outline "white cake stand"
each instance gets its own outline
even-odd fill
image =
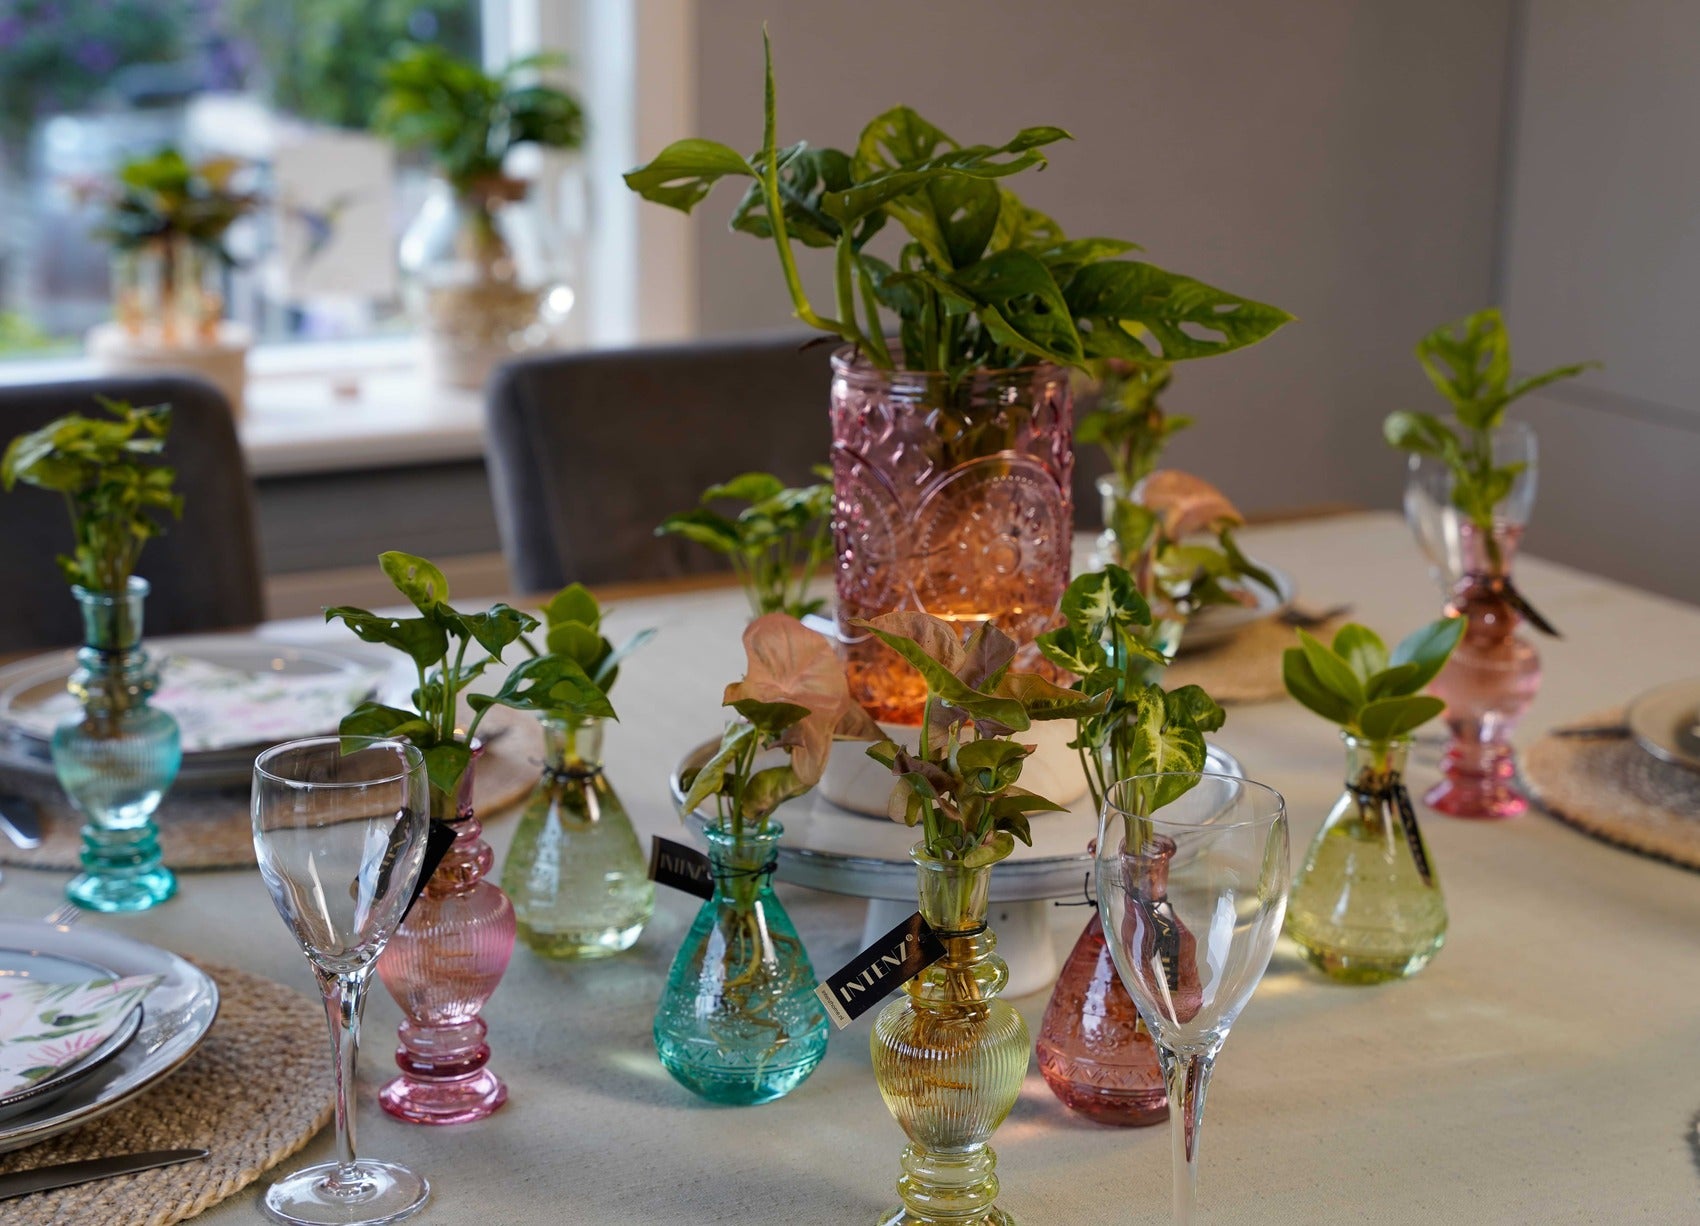
[[[841,808],[815,792],[781,806],[773,816],[784,825],[776,877],[789,883],[868,901],[862,944],[866,947],[916,910],[916,871],[908,851],[919,840],[918,830]],[[1024,995],[1050,986],[1060,968],[1051,933],[1052,901],[1083,898],[1092,860],[1087,847],[1097,834],[1098,818],[1088,795],[1060,812],[1031,814],[1032,847],[1021,845],[992,872],[988,919],[1010,971],[1009,995]],[[687,754],[670,778],[675,804],[682,808],[684,790],[680,778],[708,760],[720,742],[706,741]],[[1212,744],[1206,770],[1243,776],[1238,760]],[[833,754],[864,752],[860,743],[838,743]]]

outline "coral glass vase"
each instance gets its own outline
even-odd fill
[[[1490,819],[1514,817],[1527,810],[1527,801],[1516,786],[1516,765],[1509,735],[1535,698],[1542,677],[1537,650],[1517,633],[1521,617],[1512,597],[1510,570],[1523,530],[1519,524],[1498,523],[1490,536],[1466,521],[1458,527],[1464,571],[1454,586],[1447,613],[1468,619],[1466,633],[1430,689],[1448,705],[1444,717],[1451,736],[1442,760],[1443,779],[1424,798],[1434,810],[1454,817]]]
[[[970,628],[989,619],[1021,644],[1016,671],[1047,670],[1032,641],[1049,626],[1069,576],[1072,542],[1073,398],[1067,374],[1055,366],[973,371],[955,382],[943,373],[878,369],[845,349],[834,356],[831,401],[837,623],[852,695],[879,721],[912,726],[921,723],[926,687],[917,671],[852,623],[896,610],[920,610]]]
[[[1166,1085],[1155,1044],[1117,973],[1098,914],[1094,911],[1063,967],[1043,1017],[1036,1045],[1037,1063],[1048,1086],[1064,1105],[1096,1122],[1121,1126],[1145,1126],[1161,1123],[1169,1117]]]
[[[714,880],[714,895],[703,903],[672,964],[653,1024],[653,1036],[660,1062],[677,1081],[706,1100],[729,1105],[751,1105],[781,1098],[806,1080],[825,1056],[829,1023],[815,992],[818,982],[800,937],[771,885],[783,827],[772,821],[739,837],[712,827],[706,831]]]
[[[1290,892],[1284,932],[1303,949],[1308,960],[1337,982],[1371,984],[1408,977],[1425,967],[1443,945],[1449,919],[1439,881],[1414,818],[1409,829],[1403,827],[1398,795],[1411,743],[1407,737],[1378,743],[1342,734],[1347,747],[1346,788],[1311,844]]]
[[[603,720],[542,719],[546,761],[539,781],[526,802],[503,867],[502,886],[515,907],[520,938],[535,952],[550,958],[581,959],[604,957],[630,948],[654,912],[654,889],[640,844],[626,810],[602,771]]]
[[[996,939],[986,926],[991,866],[933,859],[919,846],[910,853],[917,866],[921,915],[946,947],[944,956],[905,984],[904,995],[880,1011],[870,1041],[875,1078],[887,1106],[908,1137],[896,1186],[902,1205],[879,1220],[886,1226],[921,1224],[1007,1224],[1013,1220],[995,1204],[999,1190],[995,1153],[986,1142],[1014,1108],[1033,1048],[1025,1021],[999,994],[1008,981],[1008,967],[995,953]]]
[[[147,582],[132,576],[123,595],[72,587],[84,621],[84,642],[67,686],[80,708],[57,727],[49,743],[56,776],[68,798],[86,821],[82,829],[81,873],[68,882],[66,896],[80,907],[103,912],[127,912],[148,909],[174,896],[177,880],[162,860],[153,814],[176,778],[181,760],[180,730],[171,715],[148,704],[159,678],[141,644]]]
[[[485,1118],[507,1101],[507,1087],[488,1066],[490,1050],[480,1012],[498,985],[510,961],[516,939],[516,914],[506,894],[487,878],[495,859],[472,808],[472,783],[477,751],[452,802],[435,788],[430,792],[434,819],[453,819],[456,838],[377,962],[379,976],[405,1016],[398,1028],[397,1064],[402,1072],[379,1090],[380,1105],[392,1116],[418,1124],[456,1124]]]

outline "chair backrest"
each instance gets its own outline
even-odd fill
[[[596,583],[669,577],[725,568],[720,558],[678,537],[655,537],[653,528],[669,514],[693,507],[703,487],[744,472],[765,469],[796,485],[814,481],[810,469],[829,460],[830,345],[805,346],[809,336],[788,336],[557,355],[510,363],[495,375],[489,391],[487,460],[504,550],[516,590],[527,593],[549,592],[569,581]]]
[[[104,413],[94,398],[98,395],[139,405],[171,404],[174,416],[166,444],[166,462],[175,468],[185,513],[145,547],[136,572],[153,586],[146,607],[146,632],[150,637],[249,625],[264,619],[261,574],[254,527],[253,495],[229,406],[216,388],[196,378],[171,376],[107,377],[73,382],[0,387],[0,443],[75,411],[96,418]],[[54,558],[70,551],[73,537],[69,518],[60,496],[23,485],[0,497],[0,573],[7,587],[0,608],[0,654],[76,643],[81,632],[77,611]]]

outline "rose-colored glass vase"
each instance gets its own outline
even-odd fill
[[[507,1100],[507,1087],[487,1066],[491,1055],[480,1010],[494,992],[508,965],[516,942],[516,914],[507,896],[487,877],[495,860],[471,805],[474,762],[468,765],[453,804],[432,788],[433,817],[452,818],[458,836],[377,963],[381,980],[406,1017],[399,1027],[396,1061],[402,1073],[380,1089],[379,1102],[390,1115],[417,1124],[455,1124],[486,1118]]]
[[[1042,672],[1048,668],[1031,643],[1050,623],[1069,575],[1072,540],[1072,399],[1068,376],[1054,366],[971,373],[953,383],[944,373],[877,369],[847,349],[834,356],[831,401],[835,511],[837,622],[852,693],[878,720],[914,726],[921,722],[926,692],[919,673],[851,623],[895,610],[920,610],[969,627],[990,619],[1023,646],[1014,668]]]
[[[1064,965],[1044,1015],[1036,1044],[1039,1068],[1051,1090],[1068,1107],[1099,1123],[1123,1126],[1142,1126],[1160,1123],[1168,1118],[1167,1090],[1156,1047],[1116,971],[1098,914],[1094,912]]]
[[[1445,718],[1451,737],[1442,760],[1443,779],[1423,798],[1436,811],[1457,817],[1484,819],[1508,818],[1525,812],[1528,803],[1515,784],[1515,760],[1508,736],[1537,694],[1541,676],[1537,650],[1516,633],[1521,618],[1509,595],[1511,565],[1523,530],[1521,524],[1497,523],[1490,537],[1466,521],[1457,527],[1464,571],[1454,586],[1447,612],[1469,619],[1465,635],[1430,689],[1447,703]]]

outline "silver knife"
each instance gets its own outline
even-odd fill
[[[20,849],[31,849],[41,845],[40,824],[35,802],[17,795],[0,795],[0,831]]]
[[[0,1176],[0,1200],[7,1199],[82,1183],[207,1158],[208,1149],[173,1149],[58,1164]]]

